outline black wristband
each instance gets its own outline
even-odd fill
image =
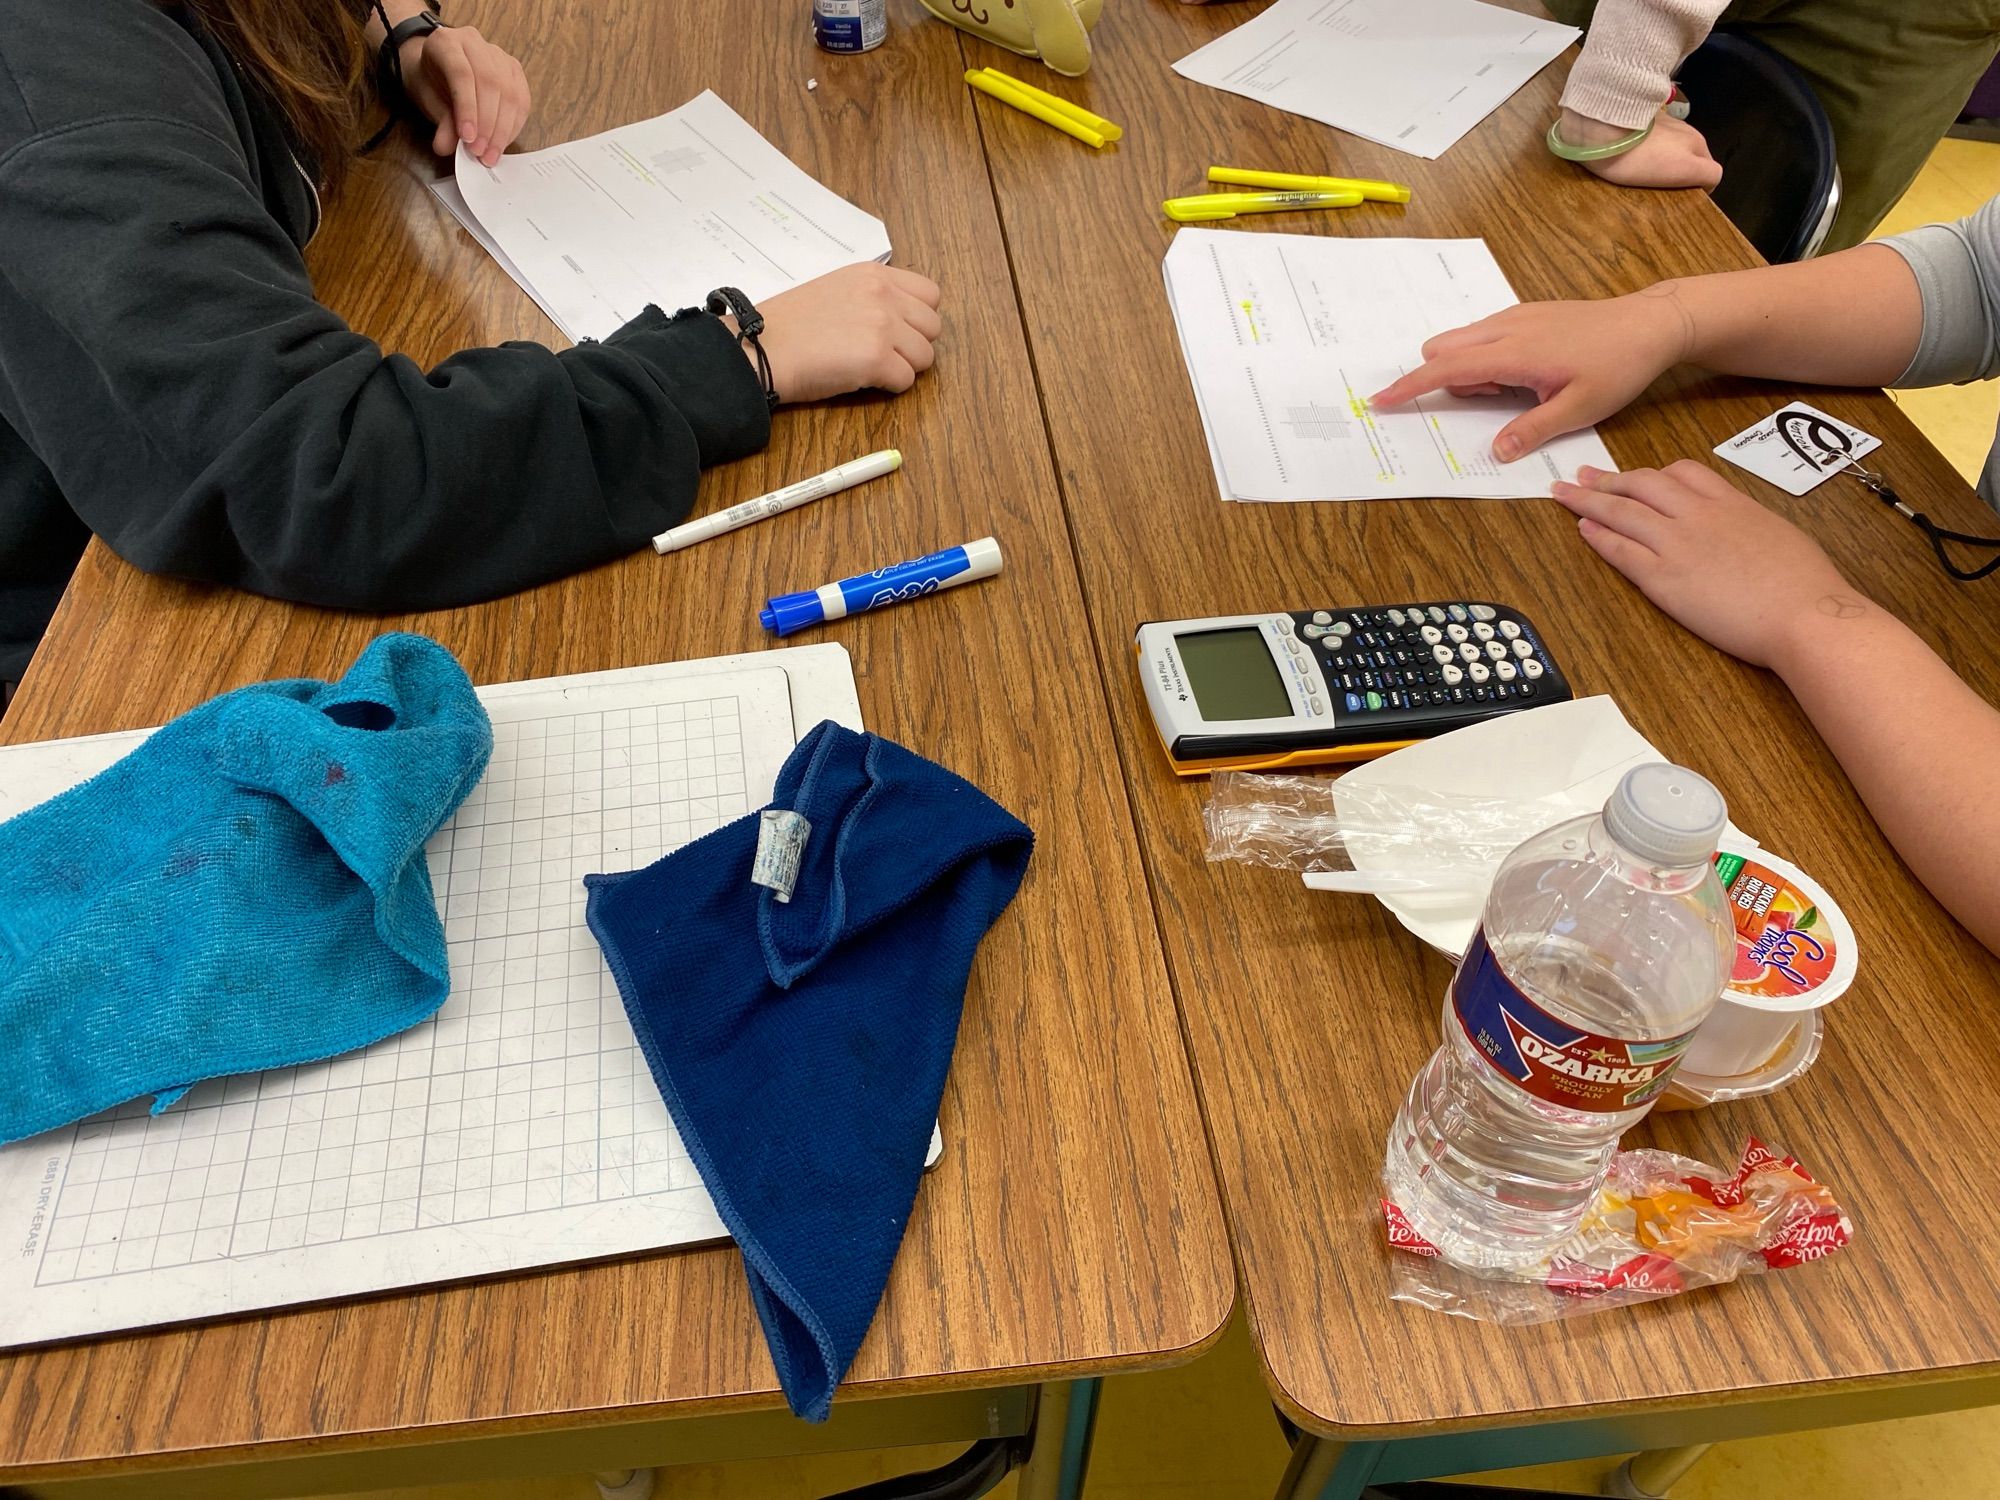
[[[445,28],[438,14],[430,10],[423,10],[388,28],[378,54],[378,83],[385,101],[392,109],[409,101],[401,66],[400,49],[409,39]]]
[[[425,0],[426,9],[391,26],[381,0],[372,0],[372,8],[384,26],[385,36],[377,54],[376,69],[378,92],[389,113],[388,121],[359,149],[364,155],[379,146],[392,131],[399,115],[410,113],[414,107],[409,98],[402,70],[400,49],[410,39],[444,28],[436,0]]]
[[[719,318],[732,315],[736,318],[738,342],[748,346],[754,355],[757,372],[770,408],[775,411],[780,401],[768,358],[759,338],[765,327],[763,316],[742,291],[731,286],[713,290],[706,299],[706,311]]]

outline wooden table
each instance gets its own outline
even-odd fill
[[[1159,200],[1197,191],[1211,162],[1409,181],[1413,204],[1240,220],[1243,232],[1485,237],[1523,298],[1619,294],[1668,275],[1753,265],[1754,255],[1703,195],[1620,192],[1553,161],[1539,142],[1566,66],[1559,62],[1441,161],[1427,163],[1176,77],[1168,64],[1246,17],[1246,9],[1128,0],[1107,6],[1086,79],[1040,82],[1125,125],[1125,140],[1100,155],[983,99],[980,115],[1144,855],[1223,1188],[1254,1336],[1282,1410],[1304,1428],[1351,1444],[1302,1444],[1289,1484],[1301,1493],[1411,1477],[2000,1399],[2000,1241],[1989,1220],[1991,1101],[2000,1095],[2000,969],[1904,870],[1781,685],[1684,633],[1593,557],[1553,502],[1221,504],[1159,278],[1171,232]],[[1483,1326],[1393,1303],[1376,1190],[1387,1130],[1408,1081],[1438,1040],[1439,999],[1452,971],[1372,901],[1305,892],[1294,876],[1203,859],[1202,786],[1168,774],[1130,663],[1137,623],[1260,609],[1470,597],[1510,600],[1539,622],[1580,692],[1612,692],[1642,734],[1717,781],[1741,826],[1810,869],[1844,904],[1865,950],[1858,983],[1834,1010],[1822,1060],[1800,1086],[1761,1101],[1651,1119],[1638,1138],[1723,1164],[1753,1130],[1782,1142],[1839,1191],[1858,1225],[1855,1244],[1829,1264],[1650,1307],[1520,1330]],[[1994,588],[1947,581],[1916,530],[1848,480],[1797,501],[1753,483],[1756,494],[1809,525],[1855,581],[1904,617],[1988,698],[2000,698]],[[1625,467],[1699,456],[1795,394],[1775,385],[1675,375],[1602,433]],[[1991,532],[1992,516],[1881,394],[1813,392],[1811,400],[1885,438],[1879,460],[1911,503],[1949,525]],[[996,50],[973,45],[972,65],[1016,66]]]
[[[527,148],[665,111],[711,85],[809,173],[887,219],[900,263],[930,271],[947,290],[948,330],[939,368],[903,400],[857,399],[780,416],[769,452],[711,476],[701,504],[711,510],[873,449],[900,446],[908,467],[865,491],[664,560],[649,553],[484,607],[392,619],[326,613],[143,576],[93,545],[3,727],[7,743],[156,723],[228,688],[277,675],[336,676],[377,631],[415,627],[451,646],[477,681],[492,682],[755,649],[770,643],[753,614],[765,595],[993,532],[1007,549],[1001,578],[827,631],[851,650],[868,726],[946,763],[1023,817],[1038,835],[1026,887],[980,950],[941,1120],[947,1155],[923,1187],[880,1314],[825,1431],[785,1417],[734,1250],[676,1253],[0,1356],[0,1484],[98,1478],[101,1493],[286,1494],[548,1468],[582,1469],[1020,1430],[1038,1383],[1188,1358],[1221,1330],[1234,1300],[1228,1246],[1104,701],[955,33],[901,2],[886,49],[857,60],[815,50],[802,2],[767,0],[752,26],[736,7],[615,0],[555,8],[518,0],[468,0],[459,12],[528,62],[538,96]],[[556,336],[535,308],[430,198],[428,159],[403,143],[359,176],[310,255],[324,297],[360,327],[426,364],[464,345]]]

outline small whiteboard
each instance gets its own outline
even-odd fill
[[[583,874],[634,869],[768,802],[779,767],[803,733],[824,718],[859,729],[859,706],[845,648],[827,644],[482,688],[496,743],[486,776],[426,849],[448,943],[452,991],[434,1018],[365,1049],[315,1064],[206,1081],[156,1117],[145,1099],[0,1150],[0,1348],[727,1238],[652,1079],[584,914]],[[138,731],[0,749],[0,817],[13,816],[107,766],[146,738]]]

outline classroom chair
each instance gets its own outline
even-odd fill
[[[1724,172],[1712,200],[1769,263],[1780,264],[1811,258],[1824,242],[1839,208],[1841,189],[1831,125],[1809,82],[1795,65],[1753,37],[1718,30],[1683,65],[1677,78],[1690,103],[1690,123],[1701,131]]]

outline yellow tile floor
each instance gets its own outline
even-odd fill
[[[1111,1379],[1105,1386],[1087,1500],[1252,1500],[1270,1494],[1284,1468],[1286,1451],[1240,1316],[1219,1345],[1195,1362],[1172,1371]],[[1720,1444],[1674,1490],[1674,1500],[1741,1500],[1796,1494],[1831,1500],[2000,1500],[2000,1408]],[[946,1461],[954,1449],[915,1448],[886,1453],[711,1465],[662,1471],[657,1500],[802,1500]],[[1963,216],[2000,192],[2000,144],[1945,140],[1880,234]],[[1977,478],[1994,435],[2000,383],[1900,395],[1911,418],[1969,479]],[[365,1500],[595,1500],[597,1490],[585,1476],[377,1492]],[[1587,1461],[1478,1476],[1486,1482],[1593,1492],[1614,1461]],[[1011,1479],[994,1493],[1003,1500],[1014,1497]]]

